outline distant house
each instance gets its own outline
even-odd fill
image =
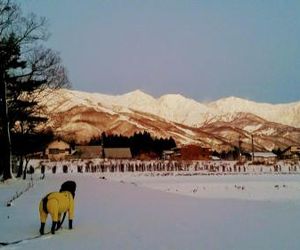
[[[300,158],[300,146],[289,146],[289,147],[284,150],[283,149],[282,155],[281,155],[283,159],[292,159],[299,160]]]
[[[173,148],[169,150],[163,150],[162,154],[162,158],[165,160],[168,160],[176,158],[180,158],[181,154],[180,153],[180,149],[178,148]]]
[[[63,160],[67,158],[71,153],[71,148],[69,144],[61,140],[55,140],[48,145],[45,151],[45,157],[51,160]]]
[[[209,148],[205,148],[198,145],[185,145],[180,148],[176,148],[169,150],[167,150],[163,151],[163,157],[164,159],[187,160],[210,160],[211,158],[211,151]]]
[[[104,157],[110,159],[131,159],[132,157],[131,151],[130,148],[104,148]]]
[[[89,159],[98,158],[102,158],[103,156],[102,152],[103,152],[102,146],[75,146],[75,152],[76,150],[75,157],[77,157],[83,159]]]
[[[276,162],[277,156],[277,155],[271,152],[254,152],[254,154],[253,161],[257,163],[266,164],[272,164]]]
[[[211,152],[210,148],[207,148],[196,145],[186,145],[180,148],[181,159],[186,160],[210,160],[211,158]]]

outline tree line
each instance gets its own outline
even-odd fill
[[[125,147],[130,148],[133,156],[137,156],[143,154],[149,154],[153,153],[158,156],[160,156],[164,150],[168,150],[176,147],[176,142],[172,137],[166,138],[161,138],[153,137],[149,132],[146,131],[142,132],[136,132],[131,136],[128,137],[123,135],[110,134],[108,135],[104,132],[100,135],[91,139],[87,145],[101,145],[108,148],[116,148]]]
[[[238,147],[234,146],[233,148],[227,151],[224,151],[224,150],[220,152],[214,151],[213,150],[212,155],[224,160],[239,160],[239,159],[242,155],[246,157],[247,159],[251,159],[251,153],[249,153],[239,149]]]

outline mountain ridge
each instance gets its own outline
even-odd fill
[[[99,135],[103,131],[111,133],[130,135],[135,132],[147,130],[155,136],[162,137],[172,136],[179,144],[198,144],[218,150],[227,150],[231,147],[236,146],[237,141],[241,139],[248,151],[251,144],[251,135],[256,135],[256,148],[262,150],[270,150],[278,147],[283,148],[292,144],[300,143],[300,102],[295,102],[291,104],[273,104],[259,103],[239,98],[231,97],[204,104],[177,94],[170,94],[155,98],[139,90],[134,91],[121,95],[106,95],[99,93],[90,93],[73,90],[61,89],[54,91],[50,91],[40,102],[47,107],[50,118],[49,122],[57,134],[80,141],[88,141],[91,137]]]
[[[213,116],[221,116],[225,113],[236,113],[243,112],[252,113],[267,120],[295,127],[300,127],[300,102],[295,102],[283,104],[275,104],[255,102],[237,97],[225,97],[212,102],[206,103],[197,102],[196,100],[185,97],[179,94],[168,94],[155,98],[150,95],[145,93],[141,90],[137,90],[120,95],[107,95],[99,93],[91,93],[72,90],[62,89],[57,92],[59,96],[64,95],[72,95],[68,97],[76,98],[80,97],[78,104],[86,103],[88,99],[93,107],[99,103],[110,108],[113,106],[119,106],[139,111],[147,112],[161,117],[165,119],[191,126],[197,126],[202,125],[205,121]]]

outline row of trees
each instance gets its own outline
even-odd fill
[[[19,156],[20,163],[19,167],[18,176],[22,175],[23,169],[23,160],[25,156],[37,150],[43,142],[51,140],[53,135],[51,131],[44,131],[43,126],[47,120],[44,108],[38,103],[45,89],[56,89],[69,84],[65,68],[61,64],[60,56],[52,50],[42,46],[42,43],[47,39],[49,35],[46,29],[46,22],[45,18],[39,18],[32,14],[25,16],[23,15],[19,5],[10,0],[0,0],[0,151],[2,153],[0,159],[0,175],[4,180],[12,177],[12,173],[11,152]]]
[[[137,132],[133,134],[133,135],[129,137],[121,135],[108,135],[104,132],[98,137],[90,139],[89,145],[101,145],[105,147],[115,148],[120,147],[130,147],[133,157],[141,154],[145,154],[154,153],[157,155],[162,155],[163,150],[167,150],[176,147],[176,143],[172,137],[164,139],[165,138],[158,138],[152,137],[149,132],[143,131],[145,132]]]
[[[241,151],[238,147],[234,146],[231,150],[227,151],[218,152],[213,150],[212,155],[221,158],[219,159],[230,160],[238,160],[242,155],[249,159],[251,159],[251,154],[246,152]]]
[[[284,150],[282,150],[279,148],[275,149],[272,150],[272,152],[279,158],[277,159],[282,159],[283,157]]]

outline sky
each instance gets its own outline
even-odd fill
[[[68,71],[73,90],[77,90],[107,94],[122,94],[139,89],[156,97],[171,93],[177,93],[199,101],[208,101],[229,96],[235,96],[261,102],[280,103],[300,101],[300,0],[294,0],[254,0],[248,1],[244,0],[192,0],[87,0],[18,0],[22,7],[24,13],[33,12],[48,19],[48,29],[51,35],[45,45],[59,52]]]

